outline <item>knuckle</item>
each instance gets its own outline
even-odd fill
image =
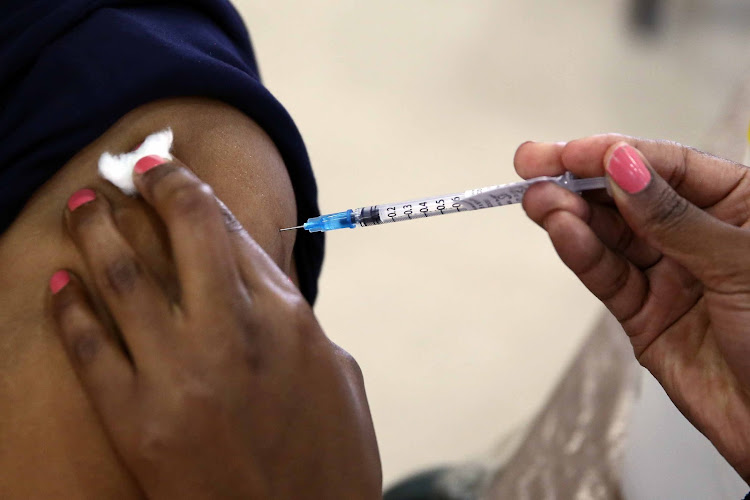
[[[223,202],[216,197],[216,202],[218,206],[222,216],[226,228],[229,233],[233,233],[244,232],[244,228],[239,221]]]
[[[615,298],[625,286],[630,278],[630,267],[628,263],[624,261],[620,261],[618,268],[615,272],[608,284],[598,291],[597,296],[602,302],[608,302]]]
[[[170,454],[175,442],[176,434],[174,430],[170,426],[166,425],[159,419],[152,419],[147,422],[139,431],[135,441],[136,452],[134,455],[144,462],[159,462],[164,457]]]
[[[73,307],[77,303],[79,299],[77,295],[69,292],[70,287],[66,287],[69,289],[63,289],[57,294],[53,296],[52,305],[52,312],[57,321],[60,322],[63,327],[67,326],[68,319]]]
[[[85,365],[91,363],[96,357],[101,347],[101,340],[98,335],[92,332],[85,333],[79,333],[74,336],[71,341],[71,350],[75,357],[80,363]]]
[[[259,332],[265,329],[275,332],[281,332],[294,338],[304,350],[318,344],[322,340],[327,340],[310,306],[301,294],[292,292],[282,292],[278,291],[270,293],[260,293],[255,296],[253,310],[260,310],[277,311],[276,315],[267,314],[260,317],[255,316],[252,329]]]
[[[222,411],[222,406],[221,399],[214,384],[204,375],[191,371],[175,378],[172,389],[173,409],[176,414],[186,415],[190,415],[194,422],[205,421],[206,418],[210,419],[212,415],[216,415]]]
[[[331,341],[330,344],[333,348],[335,357],[342,372],[346,376],[352,378],[356,383],[360,389],[364,389],[364,381],[365,383],[363,372],[358,362],[350,353]]]
[[[182,384],[178,391],[182,408],[188,408],[193,412],[208,411],[209,414],[214,412],[211,410],[217,406],[217,395],[215,389],[210,385],[202,381],[193,379],[190,383]]]
[[[113,260],[105,266],[103,274],[103,284],[106,289],[119,295],[132,292],[136,286],[136,284],[142,277],[144,272],[142,266],[134,259],[128,256],[123,256]]]
[[[167,197],[167,205],[174,216],[182,218],[194,218],[201,219],[212,216],[216,213],[217,209],[214,195],[212,189],[205,183],[196,182],[186,184],[176,187],[170,191]]]
[[[619,232],[614,245],[613,249],[620,253],[625,253],[634,244],[635,240],[635,233],[626,225],[624,221],[618,220],[616,223],[618,227]]]
[[[62,307],[57,318],[62,338],[67,346],[70,353],[74,358],[84,364],[88,363],[95,358],[101,347],[102,338],[102,333],[98,326],[88,321],[77,312],[74,307],[75,303],[71,301],[66,304],[63,304],[57,307]]]
[[[202,444],[191,439],[191,433],[185,430],[195,431],[199,426],[211,421],[222,411],[220,400],[215,389],[198,374],[184,372],[173,375],[172,382],[168,394],[162,396],[161,412],[143,423],[139,428],[135,441],[137,454],[148,462],[161,461],[167,457],[183,455],[187,449],[194,449]]]
[[[659,145],[663,147],[664,154],[663,165],[665,169],[664,178],[667,183],[675,189],[679,189],[686,177],[691,156],[695,150],[689,147],[673,141],[661,141]]]
[[[296,327],[299,330],[307,332],[317,328],[318,323],[307,301],[300,295],[295,293],[285,299],[287,313],[287,316]]]
[[[351,354],[344,350],[340,348],[340,356],[344,365],[349,371],[360,383],[364,383],[364,376],[361,368],[359,364],[355,358]]]
[[[102,211],[99,203],[93,202],[80,207],[69,214],[68,221],[68,226],[71,233],[79,235],[84,233],[96,226],[101,219]]]
[[[173,163],[167,163],[148,171],[143,176],[143,182],[148,192],[154,193],[157,188],[162,188],[174,181],[174,179],[179,177],[179,173],[183,170],[179,166]]]
[[[668,182],[674,189],[678,189],[681,187],[687,176],[688,166],[691,161],[691,157],[697,153],[696,149],[686,146],[680,145],[681,157],[677,162]]]
[[[53,313],[58,324],[63,342],[70,354],[75,360],[84,365],[93,361],[101,348],[102,332],[96,324],[86,319],[78,307],[80,298],[72,294],[63,294],[54,300],[54,309]]]
[[[644,223],[647,229],[669,230],[681,224],[687,216],[690,207],[688,202],[675,191],[671,189],[662,189],[658,194],[651,208],[647,213]]]

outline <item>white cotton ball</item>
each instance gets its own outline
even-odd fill
[[[133,182],[133,171],[136,163],[143,157],[157,155],[167,160],[173,159],[170,153],[173,142],[173,132],[169,127],[168,129],[149,135],[135,151],[117,155],[113,155],[107,152],[100,157],[98,165],[100,175],[122,190],[125,194],[136,194],[136,189]]]

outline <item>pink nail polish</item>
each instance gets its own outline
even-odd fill
[[[67,271],[61,270],[53,274],[50,280],[49,285],[51,291],[54,296],[63,289],[70,281],[70,277]]]
[[[622,145],[615,150],[606,168],[607,171],[615,183],[622,189],[631,194],[635,194],[646,188],[650,182],[651,178],[651,174],[646,166],[637,150],[629,145]]]
[[[90,189],[81,189],[73,194],[69,199],[67,204],[70,211],[74,211],[81,206],[96,199],[96,195],[94,191]]]
[[[134,170],[137,174],[143,174],[148,171],[154,168],[167,162],[167,160],[157,155],[152,155],[141,158],[135,165]]]

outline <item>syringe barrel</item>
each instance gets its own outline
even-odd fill
[[[366,227],[380,224],[420,219],[440,215],[444,215],[466,210],[459,203],[466,193],[453,193],[453,194],[387,204],[362,207],[353,210],[353,221],[361,227]]]
[[[463,192],[433,197],[380,205],[374,205],[321,216],[310,219],[304,225],[304,229],[313,232],[348,228],[373,226],[388,223],[419,219],[511,204],[520,203],[527,189],[533,184],[540,182],[552,182],[576,192],[592,189],[598,189],[606,186],[606,178],[578,179],[569,173],[555,177],[540,177],[510,184],[491,186]]]
[[[551,182],[576,193],[589,190],[606,188],[607,182],[604,177],[588,178],[584,179],[576,178],[570,171],[559,176],[553,177],[546,176],[533,178],[528,180],[509,184],[480,188],[467,193],[466,197],[461,201],[462,207],[475,210],[513,204],[521,202],[526,192],[531,185],[542,182]]]

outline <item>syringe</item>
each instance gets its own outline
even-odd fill
[[[568,172],[556,177],[545,176],[508,184],[492,186],[451,194],[402,202],[369,206],[311,218],[301,226],[280,229],[284,231],[302,229],[312,232],[328,231],[337,229],[374,226],[387,223],[404,221],[507,205],[521,202],[524,194],[531,185],[541,182],[553,182],[573,192],[579,192],[606,188],[606,177],[588,178],[577,178]]]

